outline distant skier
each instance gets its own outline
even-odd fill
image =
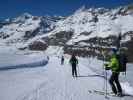
[[[49,61],[49,56],[47,56],[47,60]]]
[[[112,56],[110,60],[109,64],[105,64],[106,67],[104,68],[107,70],[111,69],[112,73],[111,78],[110,76],[109,82],[112,88],[113,93],[118,96],[122,96],[122,90],[121,86],[119,82],[119,73],[120,75],[119,66],[119,62],[116,52],[117,54],[117,50],[116,49],[112,49]]]
[[[77,71],[76,66],[77,68],[78,61],[74,54],[73,54],[70,59],[69,61],[72,66],[72,75],[73,77],[77,77]]]
[[[61,65],[65,64],[64,63],[64,56],[62,56],[61,59]]]

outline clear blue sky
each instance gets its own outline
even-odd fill
[[[66,16],[73,13],[74,11],[84,5],[88,8],[91,7],[99,7],[112,8],[133,3],[133,0],[0,0],[0,20],[7,19],[5,18],[10,18],[18,16],[23,13],[26,12],[30,13],[30,14],[39,16],[44,15],[57,15]]]

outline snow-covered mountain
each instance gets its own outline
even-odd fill
[[[43,17],[33,16],[27,13],[25,13],[21,15],[16,18],[11,19],[7,19],[4,21],[0,23],[0,37],[1,41],[6,42],[4,43],[8,43],[12,44],[10,43],[24,42],[31,38],[32,38],[38,35],[44,34],[48,32],[53,30],[55,28],[55,24],[59,19],[60,21],[61,17],[55,17],[45,16]]]
[[[83,40],[88,40],[95,37],[99,37],[104,38],[114,35],[116,36],[121,32],[123,36],[126,32],[133,31],[133,15],[132,15],[133,13],[129,13],[129,11],[126,11],[126,8],[119,8],[111,10],[106,9],[102,8],[95,9],[93,8],[87,9],[84,7],[83,7],[81,8],[75,12],[75,13],[64,20],[63,21],[59,21],[56,25],[57,25],[57,28],[53,31],[50,33],[57,33],[61,31],[64,31],[69,32],[69,31],[73,32],[73,36],[71,40],[66,43],[69,44],[69,45],[73,43],[82,41]]]
[[[122,38],[122,45],[128,46],[129,50],[130,51],[132,47],[133,27],[133,5],[128,5],[130,6],[120,7],[115,9],[95,8],[85,8],[84,6],[79,9],[73,14],[67,17],[52,17],[48,16],[42,17],[33,16],[27,13],[13,19],[8,19],[2,23],[0,23],[0,39],[1,43],[16,44],[21,43],[22,47],[30,47],[30,49],[38,49],[42,50],[42,48],[46,49],[47,47],[52,45],[56,46],[60,46],[64,47],[65,54],[66,53],[70,53],[74,51],[81,55],[92,54],[95,56],[99,55],[101,52],[101,48],[104,49],[108,49],[108,48],[116,46],[117,38],[117,37],[121,32]],[[46,46],[46,48],[43,47]]]
[[[48,44],[51,45],[57,45],[64,46],[64,52],[69,54],[73,53],[73,51],[80,55],[85,56],[89,55],[96,56],[102,56],[101,53],[103,49],[108,51],[111,49],[108,49],[116,46],[118,41],[117,40],[118,35],[121,33],[122,37],[122,42],[121,40],[122,46],[126,46],[129,50],[128,55],[130,56],[132,51],[132,47],[133,21],[133,9],[130,9],[132,8],[128,6],[126,7],[120,7],[116,9],[94,8],[87,9],[84,7],[82,7],[79,9],[73,14],[69,16],[65,19],[56,23],[56,28],[48,34],[41,37],[38,38],[40,38]],[[129,58],[132,59],[132,58],[133,57]]]

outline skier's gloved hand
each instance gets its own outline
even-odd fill
[[[103,65],[106,67],[108,67],[108,64],[106,63]]]
[[[105,66],[105,70],[110,70],[110,68],[106,62],[104,65]]]
[[[110,67],[105,67],[105,70],[110,70]]]

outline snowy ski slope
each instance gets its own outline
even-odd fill
[[[77,78],[72,78],[71,73],[71,67],[68,62],[69,56],[65,56],[65,63],[64,65],[60,65],[60,58],[56,56],[51,55],[50,58],[49,62],[46,66],[42,67],[19,69],[4,71],[0,71],[0,100],[91,100],[103,100],[106,98],[102,95],[90,94],[89,95],[88,90],[92,90],[95,89],[103,91],[104,83],[104,79],[101,74],[95,72],[99,69],[102,68],[102,62],[95,59],[89,59],[77,58],[79,59],[78,72],[79,77]],[[130,84],[131,83],[126,80],[122,80],[124,81],[121,81],[122,86],[125,92],[131,95],[133,95],[133,89]],[[125,100],[132,100],[133,97],[128,96],[123,98],[113,97],[109,96],[110,100],[120,100],[118,99]],[[108,91],[110,91],[111,93],[110,87],[108,84]],[[91,69],[92,65],[93,65],[94,70]],[[99,72],[101,72],[103,70],[99,70]],[[126,77],[130,77],[132,76],[128,76]]]

